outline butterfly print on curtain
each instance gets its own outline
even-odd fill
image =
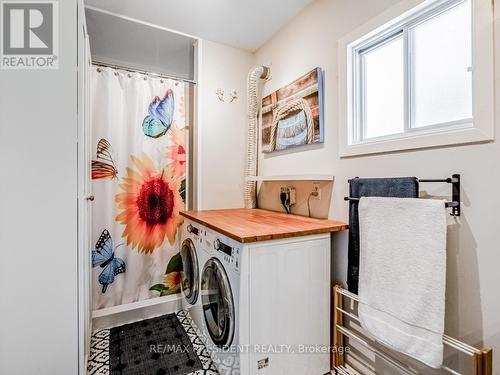
[[[100,236],[92,253],[92,267],[100,266],[103,269],[99,276],[98,280],[102,287],[102,293],[106,292],[107,288],[114,280],[116,275],[125,272],[126,268],[125,262],[121,259],[116,257],[114,253],[113,241],[107,229],[105,229]]]
[[[174,114],[174,96],[173,92],[170,88],[165,94],[163,98],[156,96],[150,104],[148,110],[148,114],[144,119],[142,124],[144,135],[153,138],[157,138],[165,135],[172,125]]]
[[[96,156],[97,160],[92,160],[92,179],[112,179],[117,178],[118,173],[113,159],[111,153],[111,145],[105,138],[100,139],[97,145],[97,149]]]

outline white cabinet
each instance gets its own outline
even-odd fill
[[[330,317],[330,234],[254,243],[244,246],[241,274],[240,324],[241,332],[241,342],[255,345],[255,349],[261,348],[262,352],[250,351],[246,359],[242,357],[242,374],[283,375],[314,375],[323,374],[329,371]],[[258,363],[267,363],[266,367],[258,370]]]

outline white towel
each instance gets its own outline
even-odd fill
[[[421,361],[431,367],[438,368],[443,364],[443,349],[442,338],[444,330],[446,260],[446,209],[443,201],[427,199],[366,197],[359,200],[359,226],[360,238],[359,315],[362,327],[378,341],[391,348]]]

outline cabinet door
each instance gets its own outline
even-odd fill
[[[270,242],[270,246],[258,246],[250,248],[249,323],[250,344],[264,345],[261,353],[252,352],[249,359],[250,374],[268,375],[315,375],[329,372],[330,314],[330,236],[314,236],[300,241],[283,243],[279,241]],[[268,344],[277,345],[265,353]]]

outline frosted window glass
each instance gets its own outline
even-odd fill
[[[363,115],[364,128],[363,139],[383,136],[400,133],[404,132],[404,70],[403,37],[398,37],[390,41],[369,51],[362,54],[362,65],[364,72],[362,85],[364,94],[363,103]]]
[[[413,78],[412,83],[413,87],[412,114],[413,118],[412,127],[419,127],[472,118],[472,74],[469,70],[471,66],[471,6],[470,1],[466,1],[410,29],[410,40],[412,44],[412,63],[411,67]]]

